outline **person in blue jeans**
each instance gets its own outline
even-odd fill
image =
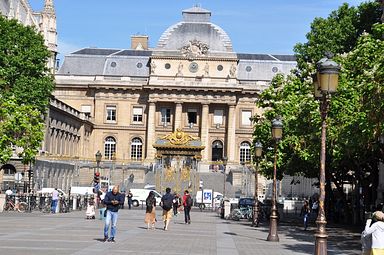
[[[303,216],[304,224],[304,230],[307,230],[308,224],[308,218],[310,213],[310,209],[308,201],[305,200],[304,203],[303,207],[302,207],[300,215]]]
[[[116,231],[117,227],[118,211],[120,207],[124,204],[125,197],[123,194],[119,193],[119,186],[114,186],[111,192],[109,192],[105,195],[104,202],[106,206],[107,213],[104,228],[104,237],[103,241],[106,242],[106,241],[111,242],[115,242]],[[111,228],[110,235],[109,234],[109,228]]]
[[[59,198],[59,193],[57,189],[58,188],[55,188],[52,193],[51,211],[51,213],[56,213],[56,210]]]

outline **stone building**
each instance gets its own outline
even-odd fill
[[[152,146],[157,139],[180,128],[194,137],[199,137],[205,148],[202,152],[199,171],[208,173],[221,167],[223,156],[228,158],[227,173],[233,173],[234,180],[241,178],[240,163],[250,161],[253,128],[250,118],[261,111],[254,106],[259,93],[268,87],[273,76],[278,73],[288,74],[296,65],[295,58],[291,55],[281,55],[236,53],[233,49],[231,40],[224,30],[210,21],[211,12],[198,6],[182,11],[183,20],[169,27],[161,36],[156,47],[148,48],[148,36],[132,36],[131,49],[114,49],[84,48],[67,55],[60,69],[56,74],[56,89],[54,93],[55,98],[89,116],[93,126],[87,150],[79,149],[78,158],[85,160],[93,160],[96,152],[101,151],[103,155],[103,162],[114,162],[118,165],[140,165],[149,166],[155,163],[156,150]],[[60,157],[64,153],[47,149],[47,154]],[[46,143],[51,145],[53,137],[48,135]]]

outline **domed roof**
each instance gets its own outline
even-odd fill
[[[207,45],[209,49],[208,51],[217,52],[233,52],[232,43],[226,32],[220,27],[210,22],[211,12],[200,7],[194,7],[183,11],[182,10],[183,20],[171,26],[163,33],[158,42],[157,49],[170,50],[179,50],[188,45],[193,41],[197,41]]]

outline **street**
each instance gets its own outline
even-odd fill
[[[315,226],[312,224],[308,231],[303,231],[302,227],[295,222],[284,221],[278,227],[280,242],[267,242],[268,228],[267,223],[262,223],[258,229],[250,227],[250,221],[228,221],[220,219],[216,213],[208,212],[192,211],[191,216],[192,224],[184,225],[183,213],[173,218],[168,231],[162,230],[161,210],[157,207],[157,217],[158,221],[155,230],[147,230],[144,221],[145,211],[140,209],[128,210],[120,210],[117,228],[116,243],[101,243],[102,237],[103,221],[98,219],[94,220],[85,220],[85,211],[79,211],[63,214],[43,214],[39,212],[27,213],[8,212],[0,214],[0,246],[1,254],[104,254],[221,254],[254,254],[267,255],[313,254]],[[328,254],[359,254],[359,234],[339,228],[327,228],[329,234],[328,243]]]

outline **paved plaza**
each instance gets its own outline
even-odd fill
[[[84,211],[79,211],[63,214],[43,214],[39,212],[25,213],[6,212],[0,214],[0,254],[105,254],[206,254],[226,254],[230,255],[243,254],[278,255],[301,254],[313,254],[314,244],[314,225],[307,231],[303,231],[297,220],[286,220],[279,225],[279,232],[280,242],[267,242],[268,226],[265,222],[257,229],[250,227],[249,222],[245,221],[236,222],[223,220],[218,217],[216,213],[195,211],[191,213],[192,225],[183,224],[183,214],[173,218],[168,231],[162,230],[161,214],[160,209],[157,210],[158,222],[155,230],[147,230],[143,221],[145,211],[140,209],[130,210],[120,210],[116,243],[102,243],[102,236],[103,220],[86,220]],[[359,254],[359,234],[353,231],[330,226],[328,230],[330,235],[328,242],[329,254]]]

